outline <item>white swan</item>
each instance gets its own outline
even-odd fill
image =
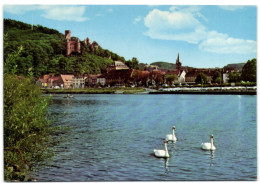
[[[169,157],[169,155],[167,147],[167,142],[165,139],[164,142],[165,150],[160,150],[154,149],[154,153],[156,157],[167,158]]]
[[[210,142],[204,143],[201,144],[201,148],[204,150],[216,150],[216,148],[213,143],[213,140],[214,138],[212,134],[210,137]]]
[[[166,140],[171,141],[175,141],[173,142],[177,141],[177,139],[175,135],[175,129],[176,129],[174,125],[172,128],[172,134],[167,134],[166,136]]]

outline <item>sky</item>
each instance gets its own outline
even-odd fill
[[[179,52],[182,66],[187,66],[199,68],[209,68],[222,67],[228,64],[246,62],[256,57],[257,49],[257,6],[253,4],[233,5],[191,5],[187,4],[183,5],[174,5],[173,3],[159,4],[132,4],[128,5],[122,4],[111,4],[105,3],[96,5],[84,3],[78,4],[27,4],[9,4],[6,1],[3,5],[3,18],[8,18],[21,21],[29,24],[40,25],[50,28],[55,29],[64,34],[66,30],[71,30],[71,35],[77,37],[82,41],[88,37],[91,42],[96,41],[103,48],[114,52],[128,60],[136,57],[140,62],[149,64],[158,61],[163,61],[175,64]]]

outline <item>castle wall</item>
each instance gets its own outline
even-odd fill
[[[74,41],[71,40],[71,32],[70,30],[66,30],[65,33],[65,37],[67,42],[66,45],[66,56],[68,56],[72,53],[74,52],[81,53],[81,49],[80,42],[79,38],[77,41],[72,40]]]

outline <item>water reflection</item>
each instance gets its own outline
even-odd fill
[[[63,105],[70,105],[74,102],[73,101],[72,99],[56,99],[52,101],[54,103],[52,104]]]
[[[175,143],[176,142],[172,142],[168,147],[169,147],[169,151],[175,151],[176,150]],[[168,143],[169,145],[169,142]]]
[[[210,157],[211,163],[210,161],[210,166],[214,166],[214,152],[216,151],[210,151]]]
[[[169,158],[165,158],[165,174],[168,174],[170,172],[168,164],[169,166],[168,162],[169,164]]]
[[[211,158],[213,161],[214,157],[214,152],[216,151],[211,151],[210,155],[211,153]]]

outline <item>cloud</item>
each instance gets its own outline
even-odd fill
[[[107,11],[109,12],[113,12],[114,10],[111,8],[110,7]]]
[[[208,20],[204,15],[199,12],[197,12],[196,15],[197,16],[207,22],[208,22]]]
[[[48,19],[59,20],[76,21],[80,22],[85,21],[90,19],[86,17],[84,17],[85,7],[81,6],[42,6],[39,8],[43,10],[42,16]]]
[[[185,13],[178,11],[171,12],[167,11],[161,11],[157,9],[153,9],[145,18],[145,25],[149,28],[158,30],[169,29],[177,30],[191,28],[195,28],[202,25],[200,23],[191,13]]]
[[[142,20],[142,16],[139,16],[135,18],[133,22],[133,24],[136,24]]]
[[[210,52],[217,53],[226,54],[233,53],[242,54],[251,53],[255,53],[256,51],[256,41],[250,40],[239,39],[230,37],[226,34],[216,33],[218,32],[212,31],[208,33],[208,38],[203,41],[202,42],[199,46],[199,49]]]
[[[85,7],[81,6],[74,6],[58,5],[60,6],[52,5],[8,5],[4,7],[4,11],[14,14],[23,14],[29,11],[42,11],[41,16],[48,19],[63,21],[63,20],[70,21],[76,21],[80,22],[85,21],[90,19],[88,17],[84,17],[85,9]]]
[[[230,11],[234,11],[238,10],[243,9],[246,7],[241,5],[240,6],[238,5],[219,5],[220,8],[226,10]]]
[[[187,7],[179,6],[172,6],[169,11],[162,11],[158,9],[154,9],[148,13],[144,19],[144,23],[148,30],[144,34],[154,39],[170,40],[179,41],[184,41],[193,44],[197,44],[199,48],[204,51],[224,54],[229,53],[241,53],[239,54],[256,52],[256,41],[233,38],[226,34],[220,33],[216,31],[209,30],[206,26],[201,23],[201,21],[208,21],[204,15],[200,13],[202,6],[191,6]]]
[[[172,12],[168,11],[161,11],[157,9],[152,10],[145,18],[144,21],[146,27],[148,27],[148,31],[145,34],[155,39],[175,40],[184,41],[191,43],[196,44],[203,38],[206,30],[205,26],[202,25],[198,19],[196,19],[193,13],[195,9],[187,9],[187,8],[183,11],[179,11],[177,7],[172,7],[171,10],[173,10]]]
[[[145,34],[150,37],[154,39],[171,40],[181,41],[185,41],[189,43],[196,44],[200,43],[198,42],[204,39],[206,32],[204,28],[202,26],[201,30],[200,28],[193,30],[195,31],[190,32],[188,31],[184,32],[178,31],[180,32],[172,32],[170,29],[169,31],[165,30],[163,31],[165,32],[153,30],[148,30]]]
[[[4,5],[4,11],[12,14],[21,15],[29,11],[31,11],[35,10],[36,6],[34,5],[29,6],[23,5]]]

